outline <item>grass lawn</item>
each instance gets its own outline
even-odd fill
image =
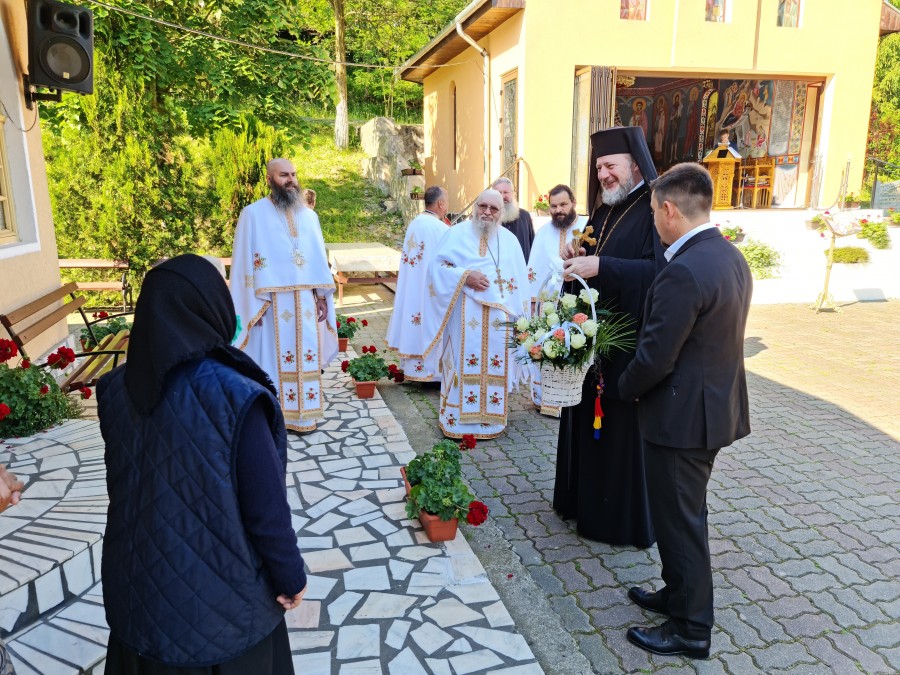
[[[295,156],[298,179],[302,188],[311,188],[317,192],[316,212],[319,216],[326,242],[379,242],[396,248],[401,244],[406,225],[401,222],[399,213],[386,213],[382,205],[385,196],[362,176],[361,164],[365,157],[364,153],[358,148],[340,152],[334,148],[331,128],[323,126],[314,130],[310,146],[299,150]]]

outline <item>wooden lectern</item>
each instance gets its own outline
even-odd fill
[[[741,155],[727,144],[720,144],[706,155],[702,160],[711,174],[714,186],[713,199],[713,210],[719,210],[732,208],[732,197],[735,178],[740,176]]]

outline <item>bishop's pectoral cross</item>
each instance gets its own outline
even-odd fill
[[[293,258],[294,262],[299,268],[303,268],[305,264],[305,259],[302,253],[299,249],[293,249]]]

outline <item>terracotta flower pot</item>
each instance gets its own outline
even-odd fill
[[[340,337],[338,338],[339,350],[341,352],[346,352],[348,345],[349,338]]]
[[[411,489],[411,485],[408,480],[405,467],[400,467],[400,472],[402,476],[405,485],[405,489],[407,497],[410,495]]]
[[[365,399],[374,397],[376,381],[355,381],[356,392],[358,397]]]
[[[458,527],[458,519],[454,518],[443,522],[438,516],[429,513],[423,510],[419,515],[419,519],[430,542],[452,541],[456,535]]]

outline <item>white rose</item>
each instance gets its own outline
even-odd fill
[[[562,296],[561,302],[562,306],[568,308],[574,308],[576,304],[577,298],[572,294],[567,293]]]
[[[557,326],[560,322],[559,317],[556,313],[552,313],[547,316],[547,321],[550,326]]]
[[[518,319],[516,323],[516,328],[521,332],[525,331],[529,326],[529,322],[527,318],[523,316]]]
[[[555,307],[554,303],[550,302],[544,302],[542,308],[543,314],[548,315],[555,311]]]
[[[590,304],[591,300],[591,296],[588,289],[582,289],[579,294],[579,298],[585,303]]]
[[[534,334],[534,338],[535,340],[539,340],[545,335],[547,331],[543,329],[537,329]]]
[[[543,351],[546,356],[552,358],[555,354],[555,349],[554,344],[552,340],[548,340],[543,343]]]
[[[583,335],[577,333],[572,335],[570,339],[570,344],[573,349],[580,349],[585,345],[586,341],[586,337]]]
[[[592,337],[596,335],[598,326],[596,321],[592,320],[586,320],[581,326],[584,335],[588,337]]]

